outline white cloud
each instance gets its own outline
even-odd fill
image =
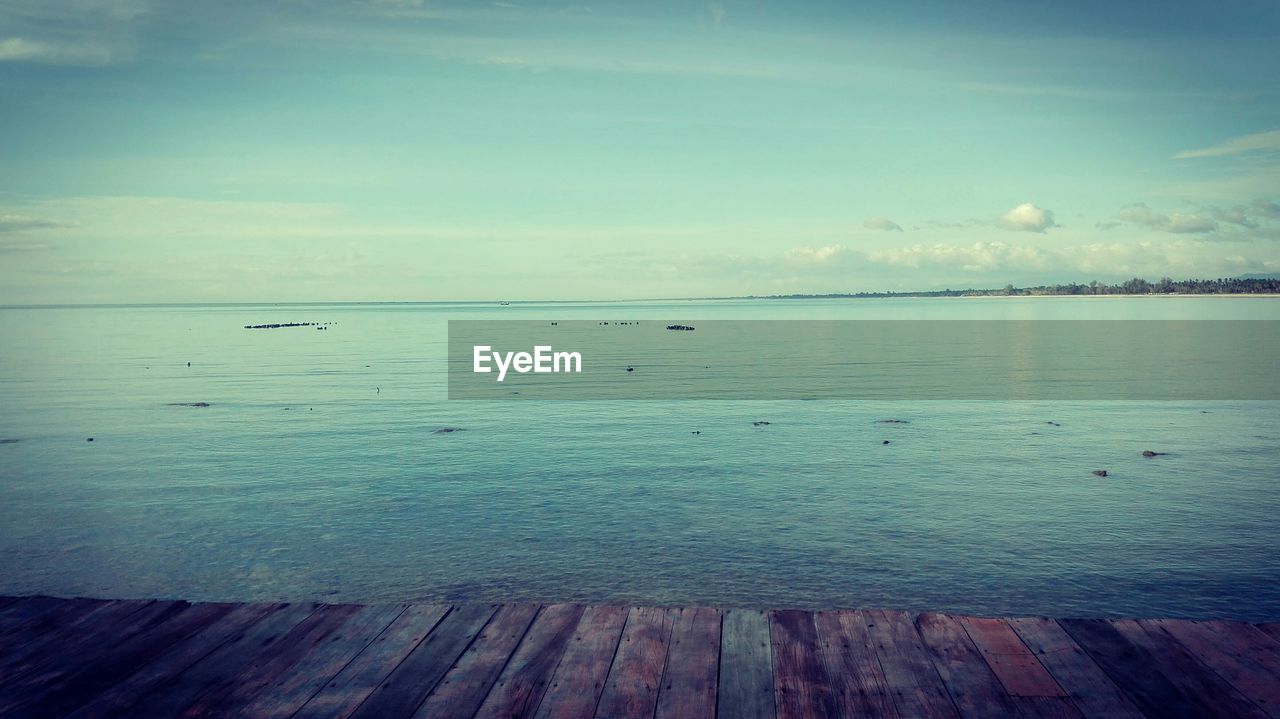
[[[1280,130],[1272,130],[1233,138],[1222,143],[1201,149],[1183,151],[1174,155],[1174,159],[1183,159],[1230,156],[1263,151],[1280,151]]]
[[[1056,225],[1052,211],[1047,209],[1038,207],[1032,203],[1022,203],[1000,216],[1000,226],[1006,229],[1018,231],[1025,231],[1042,233]]]
[[[1047,252],[1034,247],[1009,245],[1001,242],[976,242],[968,245],[944,244],[925,245],[919,244],[906,247],[876,250],[867,253],[868,260],[875,263],[912,268],[942,266],[962,269],[967,272],[986,272],[1005,269],[1040,270],[1049,267]]]
[[[865,220],[863,224],[865,228],[870,229],[884,231],[903,231],[902,227],[892,220],[885,217],[876,217]]]
[[[826,264],[840,258],[849,252],[845,246],[838,244],[820,247],[799,247],[788,250],[785,256],[789,260],[815,264]]]

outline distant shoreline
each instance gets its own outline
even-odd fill
[[[845,300],[858,299],[878,300],[883,299],[1019,299],[1042,298],[1117,299],[1202,298],[1209,299],[1280,298],[1280,292],[1174,294],[1112,295],[1028,294],[1027,295],[969,294],[939,295],[903,292],[897,293],[842,295],[793,295],[667,298],[559,300],[509,300],[510,306],[553,304],[618,304],[660,302],[744,301],[812,300],[817,299]],[[112,303],[0,304],[0,310],[65,309],[118,309],[232,307],[260,308],[265,307],[322,307],[337,306],[346,307],[411,306],[424,305],[447,306],[459,305],[476,306],[499,305],[497,300],[426,300],[422,301],[376,301],[202,302]]]
[[[561,299],[527,300],[484,299],[466,300],[294,301],[227,301],[193,302],[0,304],[0,309],[197,307],[209,306],[240,307],[447,305],[596,304],[749,300],[873,299],[916,298],[1043,297],[1280,297],[1280,276],[1273,277],[1172,280],[1166,277],[1153,284],[1138,277],[1113,286],[1094,282],[1088,284],[1044,285],[1020,288],[1008,284],[1003,288],[978,288],[931,290],[840,293],[803,293],[768,295],[610,299]]]

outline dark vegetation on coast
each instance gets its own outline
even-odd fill
[[[1155,282],[1136,277],[1119,284],[1107,284],[1094,281],[1084,285],[1078,283],[1036,286],[1019,288],[1010,284],[998,289],[950,289],[923,291],[770,295],[765,299],[780,299],[906,297],[963,297],[986,296],[1131,295],[1167,294],[1178,295],[1269,294],[1280,294],[1280,276],[1270,277],[1172,280],[1166,276]]]

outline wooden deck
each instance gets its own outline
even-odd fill
[[[406,605],[230,604],[0,597],[0,717],[186,717],[223,716],[284,718],[515,717],[742,717],[1280,717],[1280,625],[1220,621],[996,619],[877,610],[809,612],[559,605]]]

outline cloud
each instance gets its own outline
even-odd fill
[[[1257,229],[1259,226],[1257,221],[1250,216],[1250,208],[1241,205],[1237,205],[1231,208],[1225,208],[1211,207],[1207,209],[1215,219],[1223,223],[1231,224],[1250,229]]]
[[[489,56],[480,60],[479,64],[512,68],[525,67],[530,64],[522,58],[514,56]]]
[[[895,231],[900,232],[904,229],[895,222],[888,218],[882,217],[869,218],[863,222],[863,226],[868,229],[883,231]]]
[[[1222,143],[1202,149],[1182,151],[1174,155],[1174,159],[1183,159],[1232,156],[1255,152],[1270,151],[1280,151],[1280,130],[1272,130],[1233,138]]]
[[[26,62],[46,64],[90,67],[108,65],[114,60],[114,55],[109,48],[91,45],[63,44],[29,40],[18,36],[0,40],[0,62]]]
[[[1258,198],[1251,205],[1251,209],[1259,215],[1268,219],[1280,220],[1280,205],[1273,201]]]
[[[152,0],[9,0],[0,4],[0,27],[4,28],[6,34],[0,37],[0,62],[30,63],[67,66],[96,67],[117,63],[133,57],[138,44],[138,35],[151,11]]]
[[[977,242],[969,245],[943,244],[925,245],[919,244],[906,247],[876,250],[867,253],[867,259],[873,263],[917,269],[930,266],[941,266],[961,269],[967,272],[986,272],[1005,269],[1040,270],[1048,268],[1050,264],[1050,254],[1036,247],[1010,245],[1002,242]]]
[[[1144,203],[1137,203],[1123,208],[1115,216],[1119,221],[1169,233],[1182,234],[1198,234],[1212,232],[1219,228],[1218,221],[1210,217],[1195,214],[1177,213],[1164,214],[1153,211]]]
[[[820,265],[830,263],[841,258],[850,252],[844,245],[837,244],[820,247],[799,247],[788,250],[785,254],[787,260]]]
[[[708,9],[713,23],[716,27],[720,27],[727,16],[727,10],[720,2],[710,2],[708,5]]]
[[[1010,230],[1042,233],[1056,225],[1052,211],[1037,206],[1032,203],[1022,203],[1002,215],[999,223],[1001,227]]]
[[[0,233],[18,232],[18,231],[64,227],[70,226],[69,223],[44,219],[17,214],[0,214]]]

